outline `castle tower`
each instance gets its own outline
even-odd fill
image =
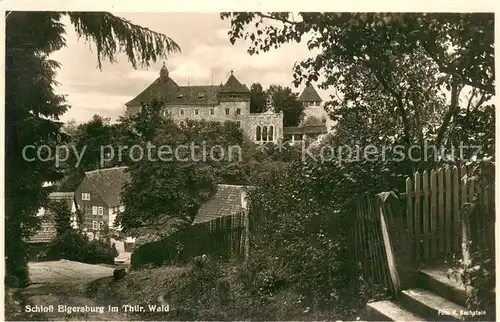
[[[250,101],[250,92],[248,88],[244,85],[240,83],[238,79],[234,75],[233,69],[231,70],[231,74],[226,83],[221,88],[219,92],[219,97],[221,101]]]
[[[160,70],[160,82],[162,83],[166,83],[169,77],[169,72],[164,61],[162,68]]]
[[[304,116],[300,126],[310,126],[325,125],[330,131],[330,119],[327,112],[325,111],[322,103],[323,101],[312,84],[309,83],[305,88],[300,95],[298,99],[304,106]]]

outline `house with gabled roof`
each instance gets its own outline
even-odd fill
[[[83,215],[84,224],[84,229],[93,237],[98,236],[101,231],[106,227],[113,230],[120,230],[120,227],[115,226],[115,220],[118,213],[123,212],[124,208],[120,196],[123,185],[130,181],[130,174],[126,171],[128,167],[115,167],[86,172],[82,181],[75,191],[75,199],[78,206]]]

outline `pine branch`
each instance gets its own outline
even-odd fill
[[[97,48],[98,67],[102,70],[102,60],[105,59],[111,62],[115,62],[115,57],[117,53],[125,53],[133,67],[137,68],[138,63],[141,67],[148,67],[151,62],[155,62],[160,58],[166,59],[168,54],[179,52],[181,51],[177,43],[167,36],[144,27],[136,25],[125,19],[113,15],[109,13],[95,13],[89,12],[79,13],[67,13],[79,37],[85,37],[86,40],[94,42]]]

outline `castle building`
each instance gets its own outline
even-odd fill
[[[257,143],[273,142],[277,143],[283,140],[287,131],[283,126],[283,113],[274,113],[272,107],[263,113],[250,113],[250,90],[236,78],[232,70],[226,84],[198,86],[179,86],[170,76],[167,68],[164,63],[158,78],[142,92],[126,104],[126,114],[131,115],[140,112],[142,103],[150,101],[154,98],[161,100],[165,105],[162,115],[170,117],[181,125],[187,120],[230,121],[237,123],[246,137]],[[306,107],[305,111],[311,108],[316,109],[320,106],[321,98],[310,84],[300,96]],[[315,124],[312,129],[310,125],[307,133],[326,133],[326,126]],[[292,128],[292,132],[302,133],[302,127]],[[294,137],[298,140],[304,139],[303,135]]]

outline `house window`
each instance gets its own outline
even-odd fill
[[[241,115],[241,109],[239,108],[237,108],[236,113],[236,115]]]
[[[214,115],[214,110],[212,107],[210,110],[210,115]]]
[[[96,206],[92,206],[92,215],[97,215],[98,213],[98,207]]]
[[[184,121],[180,121],[180,126],[184,126],[185,122]]]
[[[320,102],[318,101],[316,102],[315,103],[316,106],[320,106]]]
[[[89,202],[90,198],[90,193],[82,193],[82,200],[88,200]]]
[[[241,127],[241,121],[238,121],[236,122],[238,127]]]
[[[273,141],[273,126],[270,126],[269,128],[268,135],[268,139],[269,141]]]
[[[99,228],[102,230],[104,227],[104,222],[101,221],[99,224]]]
[[[262,141],[267,141],[267,128],[265,125],[262,130]]]
[[[92,228],[93,230],[97,230],[98,228],[98,222],[96,221],[92,221]]]
[[[101,217],[104,213],[103,207],[98,207],[98,215],[101,215]]]
[[[261,141],[261,128],[262,127],[258,126],[256,128],[256,141]]]
[[[225,109],[225,114],[228,115],[230,114],[230,109],[228,108]]]
[[[182,117],[184,114],[184,109],[181,108],[179,111],[179,113]]]
[[[199,115],[199,110],[197,109],[194,110],[194,115],[197,116]]]

